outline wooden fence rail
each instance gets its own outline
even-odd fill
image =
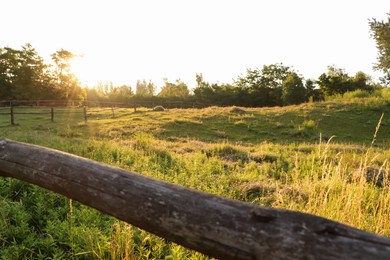
[[[0,138],[0,176],[11,177],[35,184],[61,194],[172,241],[214,257],[225,259],[390,259],[390,239],[356,229],[318,216],[285,210],[261,207],[250,204],[219,197],[171,184],[55,150]]]
[[[106,101],[86,100],[0,100],[0,107],[23,106],[27,106],[34,107],[32,106],[43,107],[80,107],[84,106],[93,107],[118,107],[129,108],[146,107],[151,108],[160,105],[166,108],[203,108],[211,106],[211,104],[195,101],[173,100],[153,100],[155,101],[141,100],[134,99],[121,102]]]
[[[11,111],[7,112],[0,112],[0,115],[10,115],[10,121],[11,125],[16,125],[15,120],[15,115],[50,115],[50,118],[51,122],[54,122],[54,118],[55,114],[54,108],[52,106],[49,110],[42,112],[30,112],[32,111],[26,112],[20,112],[15,110],[19,110],[21,108],[26,108],[24,107],[14,107],[12,106],[8,108],[7,107],[5,107]],[[78,112],[83,114],[84,121],[87,122],[88,116],[87,109],[88,108],[84,106],[82,112]],[[114,108],[109,109],[112,111],[113,116],[114,118]],[[58,112],[57,107],[56,109],[56,113],[60,113],[62,112]]]

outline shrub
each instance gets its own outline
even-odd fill
[[[362,98],[366,98],[371,96],[371,93],[367,91],[358,89],[358,90],[347,92],[343,94],[343,98],[347,99]]]
[[[385,99],[390,100],[390,88],[383,88],[381,91],[381,96]]]
[[[303,127],[306,129],[312,129],[316,127],[316,124],[314,120],[305,120],[303,123]]]

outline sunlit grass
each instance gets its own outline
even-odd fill
[[[389,173],[390,143],[386,134],[390,129],[390,122],[386,115],[390,108],[381,100],[377,103],[350,102],[346,104],[331,102],[276,108],[239,108],[175,109],[164,111],[152,111],[148,109],[116,109],[113,115],[111,110],[90,109],[87,123],[77,109],[69,112],[51,122],[50,117],[21,115],[15,118],[20,125],[10,126],[5,119],[0,131],[3,137],[58,149],[169,182],[221,196],[244,201],[258,205],[301,211],[329,218],[365,230],[390,237],[390,182]],[[0,179],[1,192],[0,211],[0,255],[11,259],[47,257],[52,258],[133,259],[201,259],[206,257],[79,204],[73,201],[71,211],[68,199],[15,180]],[[384,111],[380,127],[376,127]]]

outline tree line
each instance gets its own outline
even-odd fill
[[[352,76],[348,75],[345,70],[331,66],[316,79],[306,79],[292,68],[281,63],[265,65],[261,68],[248,69],[231,83],[211,83],[204,80],[202,73],[196,73],[196,88],[190,89],[186,83],[180,80],[172,82],[164,78],[164,85],[159,88],[160,92],[156,94],[158,87],[151,81],[139,80],[134,89],[129,85],[114,86],[112,82],[101,82],[92,88],[83,87],[80,82],[70,69],[72,60],[77,56],[69,51],[62,49],[51,55],[52,63],[48,64],[29,43],[18,49],[8,47],[0,48],[0,100],[35,100],[40,99],[110,101],[123,102],[138,100],[153,100],[176,99],[222,106],[234,105],[259,107],[264,106],[279,106],[302,103],[310,100],[315,101],[323,100],[325,96],[339,95],[356,90],[372,91],[381,86],[390,85],[390,13],[387,21],[370,20],[371,37],[376,40],[378,51],[378,62],[374,68],[383,72],[384,76],[381,80],[381,84],[372,82],[370,76],[361,71]]]
[[[76,99],[84,99],[86,94],[76,76],[70,72],[70,61],[74,58],[74,54],[66,50],[62,49],[52,54],[51,56],[53,64],[47,64],[44,60],[30,44],[26,44],[19,49],[15,49],[8,47],[0,48],[0,100],[21,100],[44,99],[59,99],[63,100]]]

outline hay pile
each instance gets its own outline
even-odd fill
[[[166,109],[162,106],[157,106],[152,109],[154,111],[165,111]]]

